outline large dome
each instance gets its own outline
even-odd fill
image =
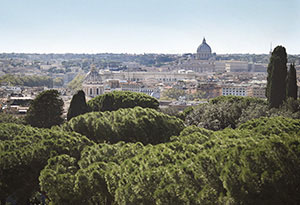
[[[202,44],[198,47],[196,55],[196,59],[201,60],[209,60],[212,56],[212,52],[210,47],[206,42],[205,38],[203,38],[203,40]]]
[[[206,42],[205,38],[204,37],[202,44],[198,47],[197,52],[198,53],[207,52],[211,53],[211,48]]]
[[[86,76],[84,80],[84,83],[87,84],[93,84],[102,83],[102,79],[100,75],[96,69],[94,65],[93,66],[92,64],[91,69]]]

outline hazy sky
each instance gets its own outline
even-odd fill
[[[286,47],[288,53],[295,54],[300,54],[300,0],[0,0],[0,52],[7,52],[72,53],[101,53],[105,52],[120,53],[180,53],[195,52],[204,36],[214,52],[219,53],[269,53],[271,41],[273,46],[282,45]]]

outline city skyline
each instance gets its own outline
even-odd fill
[[[285,1],[279,0],[252,1],[224,0],[198,0],[174,1],[166,0],[162,1],[156,0],[143,1],[133,0],[126,1],[116,0],[108,1],[84,0],[54,0],[50,2],[33,0],[24,1],[18,0],[12,2],[0,0],[1,5],[0,12],[0,52],[33,53],[130,53],[134,54],[149,53],[167,53],[172,54],[195,53],[204,36],[214,52],[218,54],[235,53],[253,53],[260,54],[269,52],[271,42],[273,47],[283,44],[289,54],[299,54],[300,42],[298,38],[300,31],[299,21],[300,15],[298,11],[300,7],[300,1],[296,0]]]

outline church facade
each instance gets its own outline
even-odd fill
[[[90,71],[87,74],[83,82],[83,84],[82,86],[86,96],[93,98],[104,93],[104,88],[103,84],[102,79],[99,73],[94,66],[92,66]]]

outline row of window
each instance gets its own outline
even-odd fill
[[[177,78],[159,78],[158,80],[165,82],[170,82],[177,81]],[[138,78],[131,78],[128,80],[133,81],[139,81],[144,80],[146,79]]]
[[[243,90],[241,90],[237,91],[239,90],[233,91],[235,90],[231,91],[224,91],[223,89],[223,92],[229,93],[233,92],[231,93],[245,93],[247,91]]]
[[[241,90],[245,91],[245,89],[243,88],[223,88],[223,90],[227,91],[234,90],[232,91],[237,90]]]
[[[246,94],[244,93],[224,93],[223,91],[223,96],[233,95],[234,96],[246,96]]]

